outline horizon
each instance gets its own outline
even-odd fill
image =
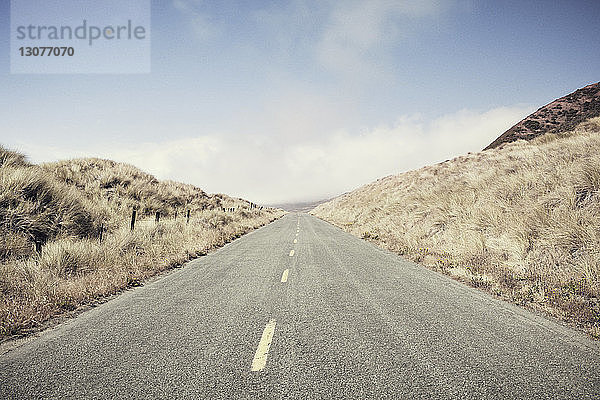
[[[590,38],[600,37],[600,4],[593,1],[559,3],[510,1],[492,5],[474,1],[351,1],[342,3],[313,1],[255,2],[224,1],[217,4],[195,0],[173,0],[166,2],[152,1],[151,50],[151,73],[132,74],[10,74],[10,4],[0,3],[2,39],[0,46],[0,85],[3,89],[1,117],[4,123],[0,144],[24,153],[35,163],[82,157],[99,157],[129,163],[157,177],[192,184],[209,193],[221,193],[263,204],[308,203],[334,197],[381,178],[481,150],[498,136],[532,112],[555,99],[600,80],[600,54],[589,49]]]

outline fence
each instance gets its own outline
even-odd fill
[[[259,206],[254,203],[249,203],[249,207],[221,207],[222,212],[235,212],[235,211],[243,208],[253,210],[253,209],[264,210],[264,206]],[[130,230],[134,231],[136,226],[139,222],[139,216],[138,211],[134,208],[132,211],[130,221]],[[102,242],[108,229],[105,223],[101,223],[98,233],[98,240]],[[40,241],[34,242],[35,250],[38,254],[41,254],[44,243]],[[186,224],[190,224],[191,213],[191,209],[186,209],[185,216]],[[161,214],[158,210],[154,216],[154,223],[158,225],[161,220]],[[179,214],[177,209],[174,209],[173,220],[177,220]],[[203,211],[209,209],[205,204],[199,209]]]

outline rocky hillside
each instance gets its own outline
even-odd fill
[[[591,118],[600,116],[600,82],[587,86],[572,93],[558,99],[541,108],[518,123],[505,132],[483,150],[495,148],[504,143],[512,142],[521,139],[529,140],[547,133],[559,133],[571,131],[579,124]]]

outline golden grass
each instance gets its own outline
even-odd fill
[[[164,270],[177,266],[192,258],[199,256],[281,216],[282,210],[266,209],[250,209],[247,201],[222,195],[208,195],[194,186],[171,182],[161,182],[132,166],[99,159],[73,160],[39,166],[29,164],[24,156],[0,147],[0,337],[20,334],[37,327],[49,318],[120,291]],[[140,218],[133,233],[128,227],[132,208],[137,208]],[[157,211],[161,213],[161,221],[156,225],[153,215]],[[191,219],[188,225],[185,219],[185,210],[191,210]],[[223,212],[222,207],[236,207],[236,212]],[[35,242],[42,244],[41,255],[35,251]],[[100,226],[106,229],[101,242]]]
[[[520,141],[487,151],[463,156],[435,165],[381,179],[315,208],[312,213],[354,234],[429,267],[443,272],[516,303],[548,313],[576,325],[596,337],[600,336],[600,118],[595,118],[578,126],[574,131],[559,135],[547,134],[531,142]]]

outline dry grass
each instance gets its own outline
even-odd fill
[[[143,279],[197,257],[281,216],[283,212],[273,209],[251,210],[247,201],[222,195],[208,195],[194,186],[171,182],[161,182],[132,166],[105,160],[92,159],[74,160],[37,166],[27,162],[25,156],[0,148],[0,337],[24,333],[52,317],[140,283]],[[132,233],[129,228],[129,217],[135,207],[141,217]],[[161,221],[157,225],[152,217],[156,211],[161,212]],[[188,208],[191,212],[190,224],[186,223],[184,215]],[[237,207],[235,212],[223,213],[222,208]],[[35,242],[43,246],[40,255],[35,250]],[[100,225],[107,229],[100,242]]]
[[[529,143],[520,141],[495,149],[460,157],[435,165],[379,180],[317,207],[314,214],[341,227],[345,230],[429,267],[443,272],[521,305],[543,311],[576,325],[596,337],[600,337],[600,125],[600,117],[579,125],[575,131],[559,135],[547,134]]]

